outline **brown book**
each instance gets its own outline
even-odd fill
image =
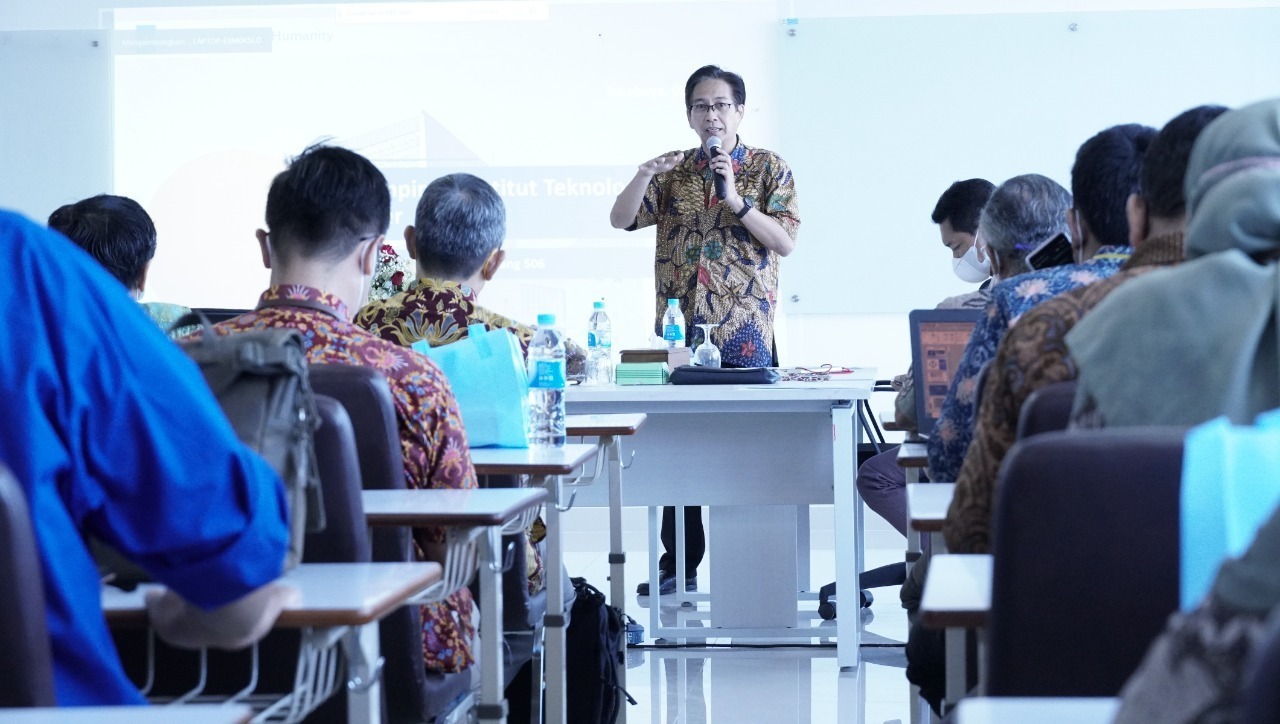
[[[640,362],[664,362],[668,364],[669,369],[674,369],[679,366],[689,364],[691,359],[691,350],[687,347],[679,347],[675,348],[639,349],[621,350],[621,362],[627,363]]]

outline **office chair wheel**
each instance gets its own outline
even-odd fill
[[[836,606],[835,602],[826,601],[819,604],[818,609],[818,613],[823,620],[834,620],[837,615]]]

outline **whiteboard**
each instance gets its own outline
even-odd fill
[[[794,168],[803,219],[797,251],[783,263],[780,300],[783,313],[890,313],[933,306],[944,297],[972,289],[954,277],[930,214],[939,195],[954,180],[980,176],[997,183],[1020,173],[1041,172],[1070,188],[1070,170],[1077,147],[1095,133],[1116,123],[1137,122],[1158,127],[1189,107],[1207,103],[1235,106],[1280,94],[1280,8],[1257,9],[838,18],[804,18],[780,29],[780,151]]]

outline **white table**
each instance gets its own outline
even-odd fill
[[[992,592],[991,586],[992,558],[989,554],[941,554],[931,556],[919,612],[920,620],[925,627],[945,629],[946,683],[945,702],[954,706],[964,696],[967,685],[967,665],[965,648],[965,630],[984,626],[990,613]],[[979,674],[985,670],[985,648],[979,640]],[[983,685],[980,679],[978,689],[980,695],[983,691]]]
[[[647,413],[643,434],[635,437],[636,458],[627,471],[628,483],[622,497],[624,505],[649,506],[651,551],[658,537],[656,505],[710,505],[711,567],[719,573],[709,597],[712,628],[699,628],[697,637],[810,638],[830,635],[828,629],[799,624],[798,593],[809,593],[807,505],[835,503],[836,580],[840,590],[856,592],[862,563],[861,512],[854,482],[859,431],[855,402],[870,397],[875,370],[866,370],[867,378],[757,385],[576,386],[567,391],[567,410],[572,414]],[[856,615],[837,618],[838,657],[841,667],[857,666],[861,622]],[[652,636],[691,638],[690,628],[661,626],[653,605],[650,622]],[[606,506],[608,501],[588,490],[579,496],[579,505]],[[650,586],[656,585],[657,559],[650,555]],[[703,600],[699,594],[687,594],[677,585],[678,600]],[[677,581],[685,577],[683,558],[677,555]],[[683,516],[676,516],[677,535],[683,534]]]
[[[502,624],[503,614],[502,585],[503,560],[501,545],[502,528],[510,521],[516,520],[521,528],[527,525],[522,515],[528,511],[535,511],[547,497],[545,489],[510,489],[424,490],[415,489],[362,490],[362,501],[368,525],[446,528],[449,532],[448,567],[458,567],[457,571],[446,570],[445,580],[456,579],[445,586],[444,596],[466,584],[472,573],[478,571],[481,588],[481,695],[476,717],[482,722],[505,722],[507,715],[504,687]],[[480,542],[480,556],[474,555],[477,538]]]
[[[955,483],[907,483],[907,504],[909,528],[916,535],[923,533],[929,535],[931,554],[946,553],[946,545],[942,532],[948,510],[955,492]]]
[[[208,704],[165,706],[44,707],[38,708],[0,708],[0,721],[4,724],[170,724],[177,721],[186,724],[242,724],[251,720],[252,710],[246,706]]]
[[[581,468],[598,454],[599,447],[587,444],[569,444],[558,448],[534,448],[520,449],[482,448],[470,450],[473,466],[478,475],[529,475],[533,486],[546,488],[550,504],[546,506],[546,587],[548,591],[544,633],[546,652],[546,721],[552,724],[564,724],[568,712],[564,678],[567,659],[565,637],[563,538],[560,514],[568,510],[570,505],[564,500],[565,478]]]
[[[297,588],[300,594],[296,602],[284,608],[276,622],[275,628],[303,628],[303,646],[328,647],[333,637],[339,637],[347,662],[348,690],[348,720],[354,724],[367,724],[382,721],[381,661],[377,622],[440,579],[442,574],[441,565],[433,563],[310,563],[300,565],[284,575],[279,581]],[[102,590],[102,606],[107,623],[112,626],[148,626],[145,604],[145,591],[160,588],[155,584],[143,584],[130,593],[105,585]]]
[[[1108,724],[1113,721],[1119,708],[1119,700],[1114,698],[999,698],[973,697],[959,703],[956,719],[958,724],[1025,724],[1033,722],[1037,724]]]

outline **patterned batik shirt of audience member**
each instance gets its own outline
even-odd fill
[[[689,330],[702,323],[720,324],[710,335],[721,351],[723,364],[741,367],[769,366],[772,362],[773,330],[778,280],[779,256],[752,237],[740,219],[714,194],[714,181],[704,149],[684,151],[685,158],[674,168],[651,179],[630,231],[657,224],[655,264],[656,300],[656,325],[660,325],[669,298],[677,298]],[[731,153],[736,190],[758,210],[778,222],[794,241],[800,224],[798,201],[791,170],[776,153],[747,146],[739,142]]]
[[[1117,274],[1098,282],[1063,293],[1027,312],[1002,340],[987,373],[971,441],[956,481],[955,493],[947,513],[944,530],[949,553],[989,553],[996,481],[1000,465],[1015,441],[1019,415],[1026,399],[1035,391],[1052,384],[1076,379],[1076,367],[1065,344],[1065,334],[1120,284],[1156,269],[1180,263],[1186,255],[1181,231],[1144,239]]]
[[[323,309],[300,306],[264,307],[214,326],[219,334],[271,328],[292,328],[300,331],[307,345],[306,355],[310,364],[340,364],[375,368],[385,376],[393,393],[403,454],[407,487],[418,489],[462,489],[478,487],[463,427],[452,391],[440,370],[426,357],[378,338],[348,321],[348,308],[338,297],[301,285],[273,286],[263,293],[260,302],[297,301]],[[472,596],[465,587],[441,602],[422,606],[424,668],[431,672],[463,671],[475,662],[472,646],[475,628],[472,618]],[[427,546],[444,542],[444,530],[421,528],[413,530],[418,557],[424,559]]]
[[[534,333],[534,328],[493,312],[477,304],[475,291],[469,286],[454,281],[420,277],[407,291],[384,300],[367,303],[356,315],[355,323],[385,340],[407,347],[420,340],[426,340],[431,347],[439,347],[466,338],[469,324],[484,324],[488,330],[507,329],[513,333],[521,345],[523,354],[527,357],[528,347]],[[586,351],[566,338],[566,371],[571,378],[585,375]]]
[[[986,308],[986,313],[975,327],[944,403],[936,426],[928,440],[929,476],[931,480],[952,482],[956,480],[972,437],[975,414],[974,404],[980,373],[986,363],[992,359],[1006,331],[1016,323],[1022,315],[1039,304],[1062,293],[1113,275],[1129,257],[1131,250],[1128,246],[1104,246],[1087,262],[1032,271],[1007,279],[992,287],[992,299]]]

